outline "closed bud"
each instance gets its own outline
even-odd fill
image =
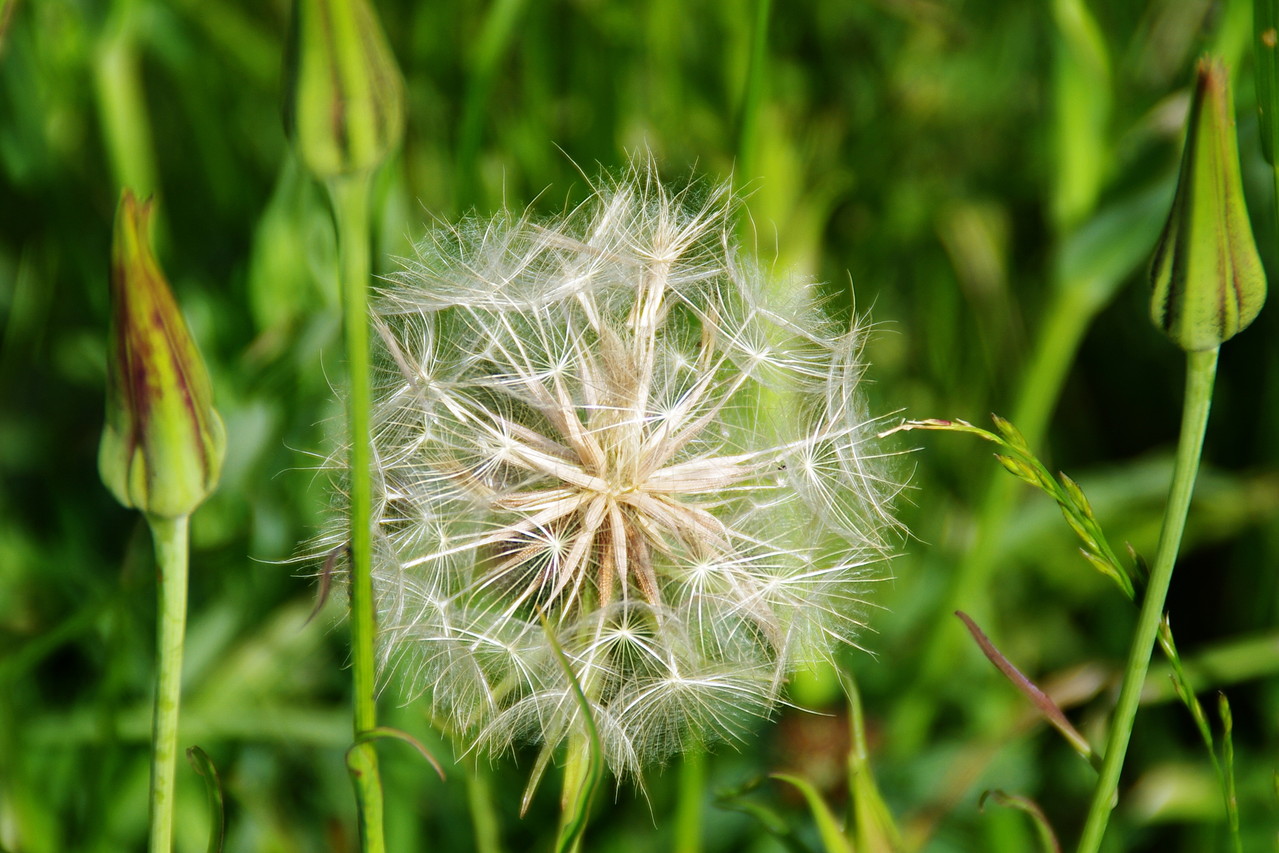
[[[111,284],[112,321],[109,339],[106,423],[100,444],[99,467],[103,481],[121,503],[155,516],[173,518],[190,514],[216,487],[225,451],[225,429],[213,406],[209,375],[150,246],[149,235],[151,202],[141,203],[126,189],[117,212],[112,253]]]
[[[1228,74],[1221,62],[1204,58],[1199,62],[1180,174],[1171,212],[1155,252],[1151,268],[1152,297],[1151,314],[1154,324],[1186,351],[1212,350],[1252,323],[1265,300],[1266,288],[1265,274],[1252,233],[1243,193]]]
[[[403,81],[375,13],[367,0],[295,0],[285,59],[284,121],[286,130],[308,170],[323,179],[365,171],[378,166],[401,138],[403,127]]]

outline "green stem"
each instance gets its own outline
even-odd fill
[[[1170,493],[1153,568],[1145,591],[1100,774],[1077,853],[1094,853],[1099,849],[1116,796],[1117,787],[1140,699],[1182,536],[1201,456],[1216,370],[1218,349],[1188,353],[1186,388],[1181,430]]]
[[[368,299],[369,257],[369,181],[367,173],[331,178],[328,185],[336,219],[341,260],[344,327],[349,375],[348,415],[350,436],[349,478],[351,523],[350,542],[350,610],[354,691],[354,728],[356,739],[377,727],[375,688],[375,612],[371,571],[372,506]],[[365,853],[385,853],[381,789],[374,743],[366,741],[353,746],[348,761],[360,811],[361,850]]]
[[[685,754],[679,772],[679,788],[675,819],[675,853],[701,853],[702,809],[706,778],[706,756],[704,748],[699,745]]]
[[[153,718],[149,850],[153,853],[168,853],[172,848],[172,819],[181,687],[181,677],[187,601],[188,557],[188,517],[168,518],[147,516],[154,542],[159,586],[157,623],[157,678]]]
[[[144,88],[142,84],[134,35],[135,3],[121,0],[113,6],[109,27],[105,32],[96,54],[94,79],[102,132],[113,174],[119,186],[133,189],[141,198],[156,192],[154,156],[151,141],[151,129]]]

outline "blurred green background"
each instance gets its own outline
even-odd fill
[[[832,312],[870,317],[868,391],[876,411],[892,417],[1013,417],[1047,461],[1083,483],[1112,539],[1152,556],[1181,408],[1182,356],[1148,324],[1143,270],[1172,192],[1193,59],[1212,48],[1235,67],[1241,147],[1255,229],[1268,265],[1277,258],[1271,176],[1258,151],[1246,3],[1170,0],[1092,4],[981,0],[811,0],[805,3],[379,0],[376,5],[407,82],[407,137],[376,183],[374,270],[387,273],[432,220],[509,205],[553,212],[584,197],[589,176],[647,146],[672,178],[732,179],[748,193],[750,248],[778,273],[828,281]],[[280,128],[280,68],[289,4],[183,0],[6,0],[0,11],[0,403],[0,849],[27,852],[140,850],[145,827],[155,576],[146,526],[98,483],[111,222],[122,185],[158,195],[157,250],[211,370],[231,444],[220,491],[195,515],[182,745],[199,744],[219,766],[229,802],[229,851],[353,850],[355,813],[341,755],[351,739],[342,600],[309,623],[316,567],[285,562],[317,528],[326,504],[324,477],[314,471],[340,420],[332,385],[342,373],[332,220],[324,195],[293,159]],[[910,536],[874,591],[875,629],[846,660],[862,689],[877,779],[913,850],[1031,851],[1035,838],[1024,814],[977,802],[992,787],[1036,798],[1068,846],[1082,823],[1094,777],[1087,765],[1034,719],[949,613],[969,610],[1013,662],[1056,693],[1097,745],[1136,613],[1082,558],[1053,504],[1014,483],[973,438],[913,433],[893,444],[913,485],[899,511]],[[1220,688],[1232,699],[1245,850],[1279,850],[1279,356],[1274,307],[1224,349],[1201,481],[1169,604],[1180,648],[1210,708]],[[720,746],[706,764],[704,850],[786,850],[757,820],[762,809],[789,825],[793,849],[819,849],[803,800],[763,775],[782,768],[806,776],[842,805],[847,713],[830,672],[796,681],[795,700],[822,715],[789,710],[738,747]],[[523,820],[517,810],[533,752],[477,762],[441,740],[389,683],[383,719],[428,742],[450,771],[443,784],[407,746],[381,746],[392,850],[473,850],[472,808],[493,810],[503,850],[544,849],[555,831],[556,786],[547,784]],[[1225,849],[1224,807],[1198,733],[1157,668],[1138,724],[1107,849],[1174,852]],[[673,766],[608,791],[587,834],[588,851],[669,850],[680,779]],[[178,851],[203,850],[208,835],[202,781],[184,768],[179,776]]]

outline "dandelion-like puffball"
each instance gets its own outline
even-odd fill
[[[470,744],[500,752],[522,741],[554,746],[587,731],[573,679],[586,697],[607,763],[621,775],[718,738],[733,738],[776,707],[789,671],[855,640],[865,609],[862,597],[886,552],[887,502],[897,488],[884,477],[860,393],[859,336],[822,315],[806,285],[779,286],[737,255],[731,242],[731,199],[727,190],[667,192],[647,167],[638,167],[625,179],[601,187],[585,205],[553,222],[508,215],[436,230],[375,303],[374,324],[381,351],[374,414],[374,576],[383,667],[397,669],[431,705],[432,716]]]

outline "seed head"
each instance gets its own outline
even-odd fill
[[[883,476],[860,393],[859,333],[841,329],[816,308],[806,286],[783,292],[737,255],[729,241],[731,204],[726,191],[668,193],[647,168],[638,166],[626,179],[600,188],[589,202],[553,223],[506,215],[433,232],[377,304],[374,320],[385,354],[375,418],[377,552],[374,566],[384,663],[398,665],[442,722],[472,743],[499,751],[525,739],[553,746],[582,728],[581,711],[546,632],[552,631],[589,703],[610,766],[625,774],[694,744],[740,735],[752,718],[770,715],[790,670],[856,639],[864,612],[863,594],[886,550],[887,502],[897,488]]]

